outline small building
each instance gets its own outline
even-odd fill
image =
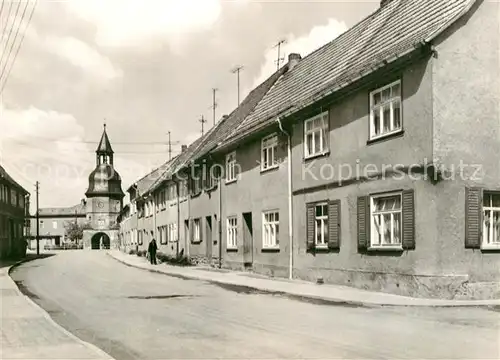
[[[40,208],[38,221],[39,225],[38,233],[39,235],[39,250],[49,249],[61,246],[71,241],[66,236],[66,227],[68,222],[74,222],[81,226],[86,225],[86,202],[83,198],[80,203],[71,207],[45,208]],[[28,247],[33,250],[37,249],[36,237],[37,235],[37,219],[36,214],[29,217],[31,226]]]
[[[26,248],[25,242],[25,238],[29,230],[29,193],[13,179],[0,164],[0,258],[10,258],[23,256]]]

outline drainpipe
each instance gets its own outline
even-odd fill
[[[289,222],[289,279],[293,279],[293,225],[293,219],[292,196],[292,182],[291,145],[291,138],[290,134],[283,129],[280,116],[277,120],[281,132],[287,136],[287,153],[288,187],[288,203],[289,211],[288,215],[289,219],[288,224]]]
[[[218,228],[219,237],[218,241],[219,259],[219,269],[223,268],[222,267],[222,171],[219,177],[219,190],[218,188],[219,194],[219,214],[217,226]]]
[[[177,235],[176,248],[176,254],[177,258],[179,257],[179,253],[180,233],[180,198],[179,200],[180,193],[180,189],[179,182],[175,180],[174,181],[175,185],[176,183],[177,201],[177,228],[177,232],[176,237]]]

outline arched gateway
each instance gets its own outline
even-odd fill
[[[89,176],[89,186],[86,193],[87,201],[87,206],[86,210],[87,220],[90,226],[88,230],[84,230],[83,239],[84,249],[107,249],[118,248],[118,235],[117,218],[121,211],[124,194],[121,187],[121,178],[114,168],[113,163],[113,151],[106,130],[106,124],[104,128],[100,142],[96,151],[96,167]]]

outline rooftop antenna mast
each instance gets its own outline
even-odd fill
[[[216,119],[216,109],[218,106],[217,102],[216,101],[216,93],[218,90],[217,88],[213,88],[212,91],[213,98],[212,101],[213,119],[213,124],[215,127]]]
[[[278,52],[278,56],[276,61],[275,62],[277,65],[277,71],[279,70],[281,62],[284,61],[284,57],[281,57],[281,45],[287,42],[286,41],[285,39],[280,39],[276,45],[273,47],[276,48],[277,46]]]
[[[243,70],[244,67],[240,65],[237,66],[230,71],[234,74],[235,72],[237,75],[237,91],[238,107],[240,104],[240,71]]]
[[[199,121],[201,124],[201,131],[203,137],[204,134],[204,125],[207,121],[206,118],[205,120],[203,115],[202,115],[200,120]]]
[[[172,150],[171,136],[171,132],[169,130],[168,132],[168,146],[169,160],[171,160]]]

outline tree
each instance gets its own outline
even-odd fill
[[[80,224],[77,223],[73,221],[70,221],[65,223],[65,231],[66,237],[70,239],[73,242],[77,242],[83,238],[83,231],[87,229],[90,229],[90,225],[88,223]]]

